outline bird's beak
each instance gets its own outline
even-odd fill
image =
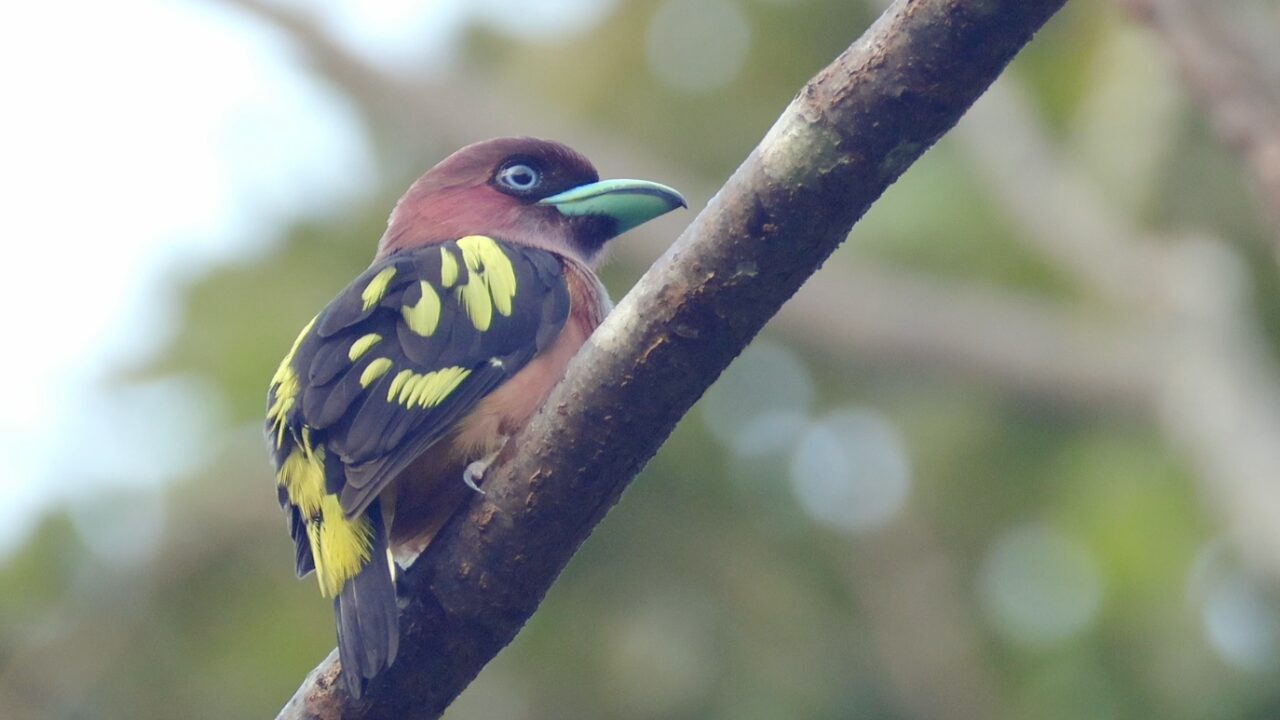
[[[649,181],[625,179],[610,179],[579,186],[540,200],[537,204],[554,206],[561,214],[571,217],[582,216],[602,216],[611,218],[617,222],[615,234],[620,234],[679,207],[688,207],[682,195],[672,188]]]

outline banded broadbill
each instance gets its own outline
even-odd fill
[[[530,419],[563,374],[566,364],[607,312],[611,302],[593,270],[606,240],[686,203],[677,192],[660,184],[634,180],[600,180],[589,160],[562,144],[529,138],[501,138],[463,147],[414,182],[393,210],[372,264],[305,326],[270,381],[266,426],[277,474],[278,496],[295,543],[297,574],[316,573],[322,594],[333,598],[342,671],[352,695],[395,658],[399,639],[394,566],[411,562],[462,503],[506,442]]]

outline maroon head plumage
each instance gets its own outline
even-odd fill
[[[655,183],[633,180],[600,180],[595,167],[585,156],[563,144],[532,138],[501,138],[472,144],[455,152],[419,178],[397,203],[378,248],[379,258],[402,249],[443,242],[472,234],[480,234],[568,255],[587,264],[593,263],[606,241],[653,217],[687,204],[675,190]]]
[[[393,210],[373,263],[305,326],[273,376],[268,393],[267,432],[277,472],[278,496],[295,542],[297,574],[317,573],[322,594],[333,597],[340,659],[346,686],[353,696],[395,659],[399,641],[394,562],[408,567],[482,479],[486,468],[534,414],[610,305],[592,267],[609,238],[686,203],[674,190],[652,182],[600,179],[590,161],[562,144],[527,138],[504,138],[470,145],[445,159],[415,182]]]

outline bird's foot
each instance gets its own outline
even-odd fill
[[[490,457],[485,459],[476,461],[468,465],[464,471],[463,478],[464,483],[471,489],[481,495],[485,495],[485,491],[479,487],[479,483],[482,479],[492,460]]]

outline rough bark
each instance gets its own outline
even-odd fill
[[[629,293],[575,359],[542,413],[515,439],[516,453],[489,471],[486,492],[452,520],[407,574],[409,602],[402,612],[402,647],[394,666],[373,681],[360,701],[349,698],[338,681],[336,652],[313,670],[279,718],[436,718],[529,618],[565,564],[694,402],[767,321],[846,237],[852,225],[901,173],[950,128],[1064,0],[899,0],[855,43],[802,89],[768,134],[678,240]]]
[[[898,368],[937,369],[964,382],[975,382],[1021,401],[1050,404],[1077,411],[1133,414],[1150,406],[1154,388],[1149,368],[1161,358],[1146,335],[1029,292],[987,287],[969,280],[942,277],[893,264],[866,252],[835,272],[815,274],[778,313],[773,327],[804,351]],[[325,30],[322,23],[304,9],[265,0],[211,0],[246,13],[289,38],[315,73],[354,101],[384,155],[379,161],[386,171],[401,171],[411,179],[421,172],[421,158],[431,158],[466,144],[512,131],[506,119],[518,115],[528,135],[569,140],[604,171],[625,172],[628,176],[660,178],[694,200],[712,195],[715,188],[679,162],[635,146],[632,141],[524,97],[483,74],[454,68],[447,76],[402,74],[390,68],[377,68]],[[639,226],[609,251],[613,267],[646,268],[671,245],[670,219]],[[1105,266],[1118,254],[1107,249],[1090,261]],[[1032,186],[1025,195],[1042,199],[1048,191]],[[1098,245],[1092,237],[1075,252],[1090,252]]]

